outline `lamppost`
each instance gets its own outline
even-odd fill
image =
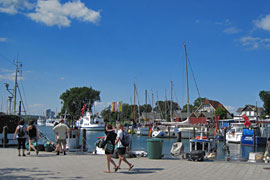
[[[8,114],[11,115],[11,111],[12,113],[11,108],[12,100],[14,96],[15,95],[11,92],[15,91],[13,89],[9,89],[9,84],[5,83],[4,82],[7,91],[12,95],[8,97],[8,103],[9,101],[8,108]]]

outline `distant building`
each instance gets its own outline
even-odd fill
[[[219,107],[225,109],[227,113],[225,118],[228,119],[229,119],[233,118],[229,111],[219,102],[217,101],[206,99],[205,100],[199,107],[196,111],[196,113],[200,113],[205,112],[203,113],[207,112],[206,117],[210,116],[214,117],[214,113]],[[209,113],[211,114],[208,114]]]
[[[239,118],[241,119],[243,115],[244,115],[248,116],[250,120],[255,120],[257,116],[260,117],[262,116],[264,112],[264,108],[260,107],[257,107],[253,105],[245,105],[245,107],[241,107],[236,110],[238,111],[236,111],[238,115],[234,118]]]
[[[47,109],[44,111],[44,115],[46,119],[50,118],[54,118],[55,114],[55,112],[50,109]]]

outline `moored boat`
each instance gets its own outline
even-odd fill
[[[86,115],[82,117],[81,118],[81,119],[76,122],[76,126],[82,129],[85,129],[89,131],[104,131],[105,129],[105,125],[104,120],[100,118],[100,117],[96,115],[92,115],[90,112],[86,112]]]

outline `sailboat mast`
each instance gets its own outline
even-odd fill
[[[18,74],[17,76],[18,70],[18,60],[17,58],[16,65],[15,79],[14,90],[13,94],[14,96],[14,104],[13,105],[14,115],[16,115],[16,103],[17,89],[17,78]]]
[[[145,107],[147,108],[147,94],[147,90],[145,90]],[[148,120],[147,113],[147,109],[146,109],[145,108],[146,116],[146,122]]]
[[[171,80],[171,86],[170,93],[171,97],[170,108],[170,120],[172,123],[173,119],[173,111],[172,113],[173,109],[172,111],[173,107],[172,102],[172,93],[173,87],[173,83]]]
[[[189,88],[188,77],[188,73],[187,58],[186,45],[184,42],[185,57],[186,71],[186,79],[187,93],[187,118],[189,118],[189,114],[190,110],[189,109]],[[188,122],[190,126],[190,122],[188,120]]]
[[[136,119],[136,111],[135,113],[136,109],[135,105],[136,101],[135,96],[136,89],[136,85],[134,83],[134,114],[133,112],[134,118],[134,123]]]

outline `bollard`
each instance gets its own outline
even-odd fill
[[[181,132],[178,132],[177,135],[177,142],[181,142]]]
[[[7,135],[8,131],[8,127],[6,126],[4,126],[3,129],[3,141],[2,139],[3,148],[6,148],[8,143],[8,139]]]
[[[86,150],[86,129],[83,129],[82,143],[82,149],[84,153]]]

